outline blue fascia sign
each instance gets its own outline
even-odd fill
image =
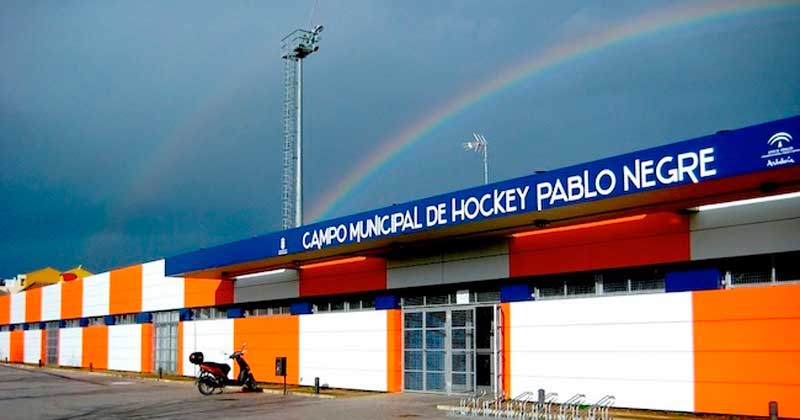
[[[184,254],[166,259],[166,275],[174,275],[273,257],[300,253],[468,223],[545,210],[683,185],[694,184],[796,165],[800,157],[800,146],[795,147],[795,141],[800,142],[800,116],[790,118],[676,143],[569,167],[436,196],[287,230]]]

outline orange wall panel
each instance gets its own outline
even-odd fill
[[[688,217],[669,213],[655,213],[646,215],[642,219],[583,228],[549,232],[545,229],[541,234],[519,237],[511,237],[510,246],[509,266],[511,277],[549,274],[686,261],[690,260],[690,243]]]
[[[147,323],[141,325],[141,371],[144,373],[149,373],[153,371],[153,324]],[[182,343],[179,340],[178,343]]]
[[[177,341],[178,345],[177,354],[177,373],[179,376],[183,374],[183,322],[179,322],[177,328]]]
[[[40,344],[40,360],[42,361],[43,365],[46,364],[47,356],[47,330],[41,330],[40,339],[41,337]]]
[[[24,359],[24,330],[18,329],[10,332],[10,343],[9,358],[9,362],[22,363]]]
[[[800,334],[800,285],[787,286],[761,287],[699,292],[693,292],[695,367],[695,411],[704,412],[768,416],[768,401],[778,401],[780,416],[800,418]]]
[[[402,314],[401,310],[387,310],[387,392],[402,392],[403,370],[403,349]]]
[[[83,279],[79,279],[67,282],[62,282],[61,299],[61,319],[74,319],[82,317]]]
[[[184,304],[186,308],[196,307],[225,305],[233,303],[233,281],[217,279],[191,278],[186,277],[184,285]]]
[[[31,288],[25,291],[25,322],[37,322],[41,321],[42,305],[42,291],[41,287]]]
[[[300,296],[311,296],[328,295],[369,291],[386,289],[387,269],[385,260],[381,258],[367,258],[362,261],[322,266],[311,268],[301,268],[300,273]]]
[[[82,349],[82,367],[89,368],[91,363],[93,369],[98,370],[102,370],[107,369],[108,363],[108,326],[93,326],[84,328],[83,332]]]
[[[0,298],[0,325],[6,325],[10,323],[10,295],[2,295]]]
[[[248,362],[257,381],[262,382],[283,382],[283,377],[275,376],[275,358],[279,356],[287,356],[287,383],[294,384],[299,383],[299,316],[272,316],[268,317],[241,318],[234,320],[234,346],[238,350],[243,343],[247,343],[245,357]],[[234,375],[238,375],[238,366],[234,364]]]
[[[109,310],[110,314],[121,314],[142,312],[142,265],[135,265],[128,267],[110,271],[109,300]]]

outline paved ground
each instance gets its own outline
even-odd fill
[[[247,418],[292,420],[297,419],[405,419],[409,418],[432,419],[448,419],[444,412],[436,410],[436,404],[454,403],[452,398],[419,394],[381,394],[331,399],[323,399],[311,397],[237,393],[235,388],[228,388],[224,394],[204,397],[190,383],[158,382],[153,380],[135,379],[73,371],[29,368],[0,364],[0,419],[84,419],[207,418],[209,414],[216,418]]]

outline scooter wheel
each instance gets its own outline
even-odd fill
[[[213,379],[207,376],[201,376],[198,380],[197,386],[200,393],[207,396],[213,394],[217,388],[213,382]]]

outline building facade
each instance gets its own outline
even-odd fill
[[[800,132],[800,116],[584,164],[344,217],[0,297],[0,359],[14,362],[196,376],[187,354],[203,350],[207,360],[224,361],[223,355],[247,342],[248,358],[259,381],[282,382],[273,372],[275,357],[288,357],[288,383],[311,385],[317,377],[326,386],[390,392],[497,393],[508,397],[540,389],[560,394],[560,402],[579,392],[592,402],[613,394],[618,406],[673,411],[766,415],[769,401],[778,401],[783,416],[800,418],[800,170],[791,134]]]

